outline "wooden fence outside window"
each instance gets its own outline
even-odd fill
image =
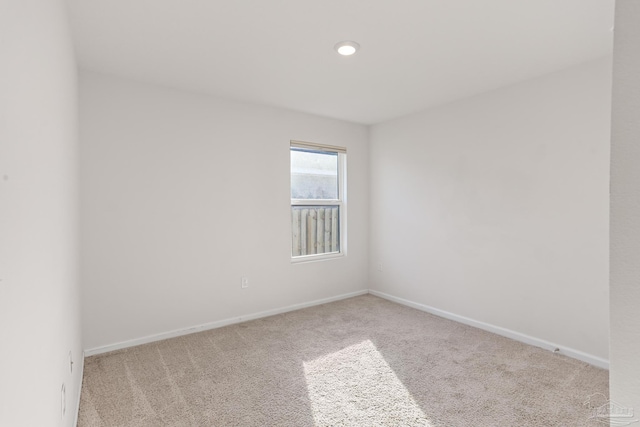
[[[335,206],[292,206],[292,256],[294,257],[307,255],[340,252],[339,219],[339,207]]]

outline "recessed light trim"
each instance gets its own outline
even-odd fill
[[[336,44],[334,48],[340,55],[345,56],[350,56],[356,53],[360,47],[360,45],[353,41],[343,41]]]

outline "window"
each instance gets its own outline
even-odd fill
[[[292,259],[298,261],[332,257],[345,254],[346,194],[346,149],[342,148],[292,141],[290,148],[291,200]]]

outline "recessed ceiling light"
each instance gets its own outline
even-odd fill
[[[334,47],[334,49],[340,54],[344,56],[349,56],[354,54],[358,50],[360,46],[358,43],[351,41],[344,41],[337,43]]]

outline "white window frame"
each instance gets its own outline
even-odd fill
[[[346,158],[347,152],[346,148],[342,147],[298,141],[290,140],[289,154],[291,155],[291,149],[294,148],[320,152],[337,153],[338,157],[338,199],[291,199],[290,214],[291,216],[291,207],[296,206],[335,206],[339,207],[339,237],[340,251],[328,253],[293,256],[293,247],[291,247],[291,263],[301,263],[339,258],[346,256],[347,252],[347,160]],[[291,198],[291,180],[289,191]],[[291,179],[291,166],[290,168],[290,181]],[[289,243],[292,244],[292,238]]]

